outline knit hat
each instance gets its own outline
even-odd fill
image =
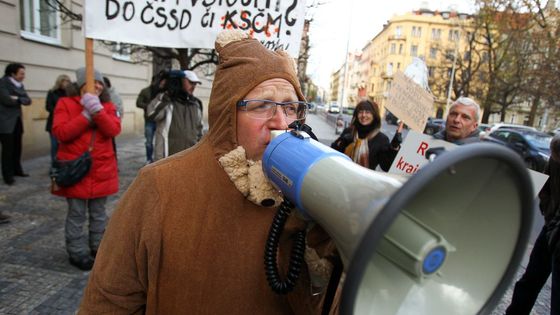
[[[86,83],[86,71],[85,67],[81,67],[83,68],[80,68],[75,71],[76,75],[76,82],[80,88],[81,87]],[[98,71],[94,69],[94,80],[99,82],[104,83],[103,75]]]
[[[295,60],[284,51],[272,51],[266,48],[257,40],[249,37],[247,33],[237,30],[225,30],[218,34],[215,46],[219,56],[219,63],[216,70],[209,102],[209,135],[219,157],[237,147],[236,131],[235,127],[237,119],[236,115],[237,109],[236,105],[248,92],[261,83],[269,79],[278,78],[284,79],[293,85],[299,100],[304,101],[305,99],[301,90],[297,75]]]

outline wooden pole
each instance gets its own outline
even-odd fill
[[[85,52],[86,74],[86,92],[93,93],[95,92],[94,83],[94,73],[93,50],[93,39],[89,38],[85,38]]]

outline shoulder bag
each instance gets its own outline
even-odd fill
[[[92,161],[91,152],[93,148],[95,136],[95,130],[93,130],[90,144],[87,151],[85,152],[76,159],[72,160],[61,160],[55,159],[52,164],[50,175],[53,186],[53,191],[58,190],[56,186],[65,187],[73,186],[82,180],[88,173],[91,167]]]

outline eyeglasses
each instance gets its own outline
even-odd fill
[[[241,100],[237,103],[237,107],[241,110],[246,111],[249,117],[260,119],[270,119],[276,114],[277,106],[281,106],[285,117],[291,120],[301,120],[305,118],[308,110],[309,104],[306,102],[301,101],[281,102],[277,102],[269,100],[260,100],[253,99],[249,100]]]

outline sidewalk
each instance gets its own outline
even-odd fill
[[[74,314],[78,308],[89,273],[81,271],[69,264],[65,249],[64,234],[64,225],[67,206],[64,198],[51,195],[49,189],[48,169],[50,161],[49,155],[24,161],[24,170],[32,176],[25,178],[17,177],[15,185],[11,186],[0,184],[0,210],[12,217],[12,223],[0,225],[0,315],[9,314]],[[139,169],[144,165],[145,160],[144,137],[139,135],[133,138],[117,139],[119,163],[120,193],[110,197],[107,204],[108,214],[112,212],[118,199],[135,177]],[[333,127],[324,121],[322,116],[310,117],[309,121],[321,142],[329,145],[335,138]],[[551,297],[549,281],[541,293],[533,310],[532,315],[545,315],[550,313],[549,305]],[[492,315],[502,315],[509,303],[512,291],[510,287]],[[523,265],[519,270],[517,279],[524,269]]]
[[[11,216],[11,223],[0,225],[0,314],[74,314],[79,305],[89,272],[82,272],[69,264],[65,249],[64,228],[67,205],[65,199],[50,194],[50,180],[48,176],[50,157],[46,155],[23,162],[24,170],[31,175],[26,178],[17,177],[14,186],[0,185],[0,210]],[[119,162],[120,193],[108,198],[107,207],[108,213],[111,213],[117,200],[135,177],[138,171],[145,164],[145,152],[143,135],[132,138],[117,139],[117,146]]]

